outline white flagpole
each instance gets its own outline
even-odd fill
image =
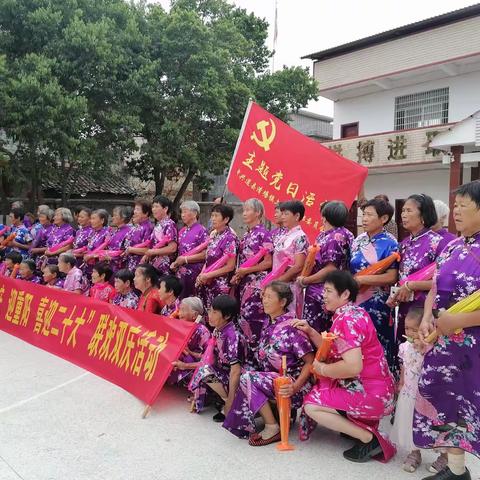
[[[278,0],[275,0],[275,5],[274,24],[273,41],[272,62],[272,73],[274,73],[275,69],[275,59],[276,47],[278,32]]]

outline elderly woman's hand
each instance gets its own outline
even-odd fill
[[[292,326],[300,330],[306,334],[310,337],[314,329],[310,326],[306,320],[297,319],[293,319]]]
[[[327,364],[325,362],[321,362],[317,360],[314,360],[312,365],[313,369],[318,375],[322,376],[326,376],[323,372],[324,368]]]
[[[293,383],[289,383],[289,384],[282,385],[279,389],[279,392],[280,396],[290,398],[288,397],[292,397],[296,392]]]

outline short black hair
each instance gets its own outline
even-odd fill
[[[35,273],[36,269],[36,266],[35,261],[34,261],[31,259],[25,259],[24,261],[23,259],[21,263],[27,265],[27,267],[33,272],[31,273]]]
[[[25,215],[25,211],[24,209],[15,207],[11,209],[11,212],[16,220],[17,219],[23,220],[23,219]]]
[[[171,275],[165,275],[167,276],[162,276],[159,281],[160,286],[162,282],[165,284],[165,290],[168,292],[173,292],[174,296],[178,298],[182,292],[183,288],[183,285],[179,278],[175,276]]]
[[[359,288],[358,284],[350,273],[350,272],[342,270],[334,270],[327,274],[324,280],[324,284],[330,283],[335,289],[339,295],[340,295],[347,290],[349,291],[349,300],[353,302],[356,300],[358,294]]]
[[[141,269],[143,273],[141,274],[143,275],[145,279],[150,279],[152,286],[158,286],[159,274],[158,270],[150,264],[148,263],[143,263],[139,265],[138,266],[136,270]]]
[[[18,264],[22,263],[23,259],[22,255],[19,252],[13,251],[6,254],[5,259],[10,259],[14,264]]]
[[[97,209],[93,211],[91,215],[95,214],[99,216],[103,223],[103,226],[107,226],[108,224],[109,219],[109,215],[107,211],[104,209]]]
[[[363,212],[367,207],[373,207],[375,210],[379,218],[385,215],[389,216],[388,217],[388,221],[383,224],[385,225],[390,222],[392,218],[394,213],[394,209],[392,205],[384,200],[379,198],[379,195],[363,204],[361,208]]]
[[[425,228],[430,228],[437,223],[438,219],[435,207],[433,200],[430,196],[423,194],[411,194],[406,200],[412,200],[416,202],[418,206]]]
[[[167,208],[167,213],[171,213],[173,205],[173,203],[170,199],[165,196],[161,195],[158,195],[153,198],[152,204],[158,204],[162,206],[163,208]]]
[[[83,211],[89,215],[87,216],[91,216],[92,210],[92,209],[82,205],[75,207],[73,209],[74,214],[77,215],[82,211]]]
[[[238,314],[239,308],[237,300],[229,295],[219,295],[212,301],[211,308],[213,310],[220,311],[223,317],[227,319],[232,319]]]
[[[305,208],[303,204],[299,201],[295,200],[290,200],[292,201],[286,201],[281,203],[280,206],[280,210],[283,211],[288,211],[294,214],[299,214],[299,220],[300,222],[303,218],[305,214]]]
[[[293,300],[293,293],[288,283],[279,281],[273,281],[266,286],[265,289],[270,289],[277,294],[278,298],[281,300],[285,299],[286,301],[284,308],[286,312],[288,306],[290,305]]]
[[[131,270],[125,269],[121,269],[115,273],[114,278],[118,279],[124,282],[125,282],[129,281],[131,286],[133,286],[134,274]]]
[[[61,253],[59,257],[59,261],[61,261],[65,263],[70,264],[71,267],[75,267],[77,262],[77,260],[75,256],[73,254],[69,253]]]
[[[109,281],[113,274],[112,270],[108,264],[104,262],[98,262],[93,266],[93,270],[97,271],[97,272],[100,276],[104,275],[105,277],[105,281]]]
[[[330,224],[334,227],[341,227],[345,226],[348,216],[349,212],[344,202],[340,201],[328,201],[322,205],[321,210],[321,214],[329,224]]]
[[[477,180],[470,182],[461,186],[454,191],[455,195],[462,196],[462,197],[467,196],[476,204],[477,208],[480,208],[480,180]]]
[[[227,225],[233,220],[234,216],[234,212],[233,208],[227,205],[223,204],[216,204],[212,207],[211,212],[216,212],[220,213],[223,219],[229,218]]]

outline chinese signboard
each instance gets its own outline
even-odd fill
[[[61,291],[5,277],[0,279],[0,329],[29,343],[67,360],[119,386],[149,404],[154,402],[172,369],[172,362],[180,356],[195,326],[191,323],[138,311],[126,309],[71,293]]]
[[[273,219],[275,206],[279,201],[298,200],[304,204],[306,211],[302,227],[312,240],[319,233],[321,226],[320,206],[326,200],[343,200],[350,208],[367,175],[366,168],[346,159],[288,126],[256,104],[251,102],[248,107],[230,169],[227,185],[230,191],[244,201],[255,196],[264,201],[267,218]]]

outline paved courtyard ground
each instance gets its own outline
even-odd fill
[[[333,433],[318,429],[308,443],[299,443],[295,434],[292,438],[297,448],[294,452],[279,453],[274,446],[254,448],[233,436],[212,421],[213,411],[207,410],[200,415],[189,414],[185,391],[165,387],[147,420],[141,420],[143,404],[121,389],[83,370],[0,331],[0,480],[218,480],[252,480],[383,479],[420,479],[428,474],[423,466],[415,475],[401,471],[401,455],[387,465],[374,461],[361,465],[353,464],[344,460],[341,452],[352,444]],[[471,457],[467,460],[475,479],[480,477],[480,462]],[[425,461],[433,459],[435,454],[428,452],[423,456]]]

